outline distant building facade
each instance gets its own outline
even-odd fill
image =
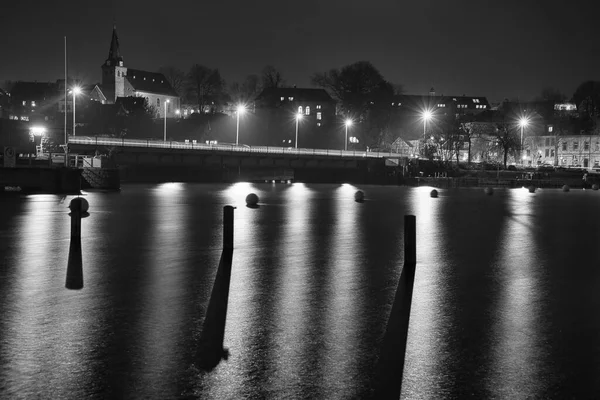
[[[597,134],[593,135],[572,135],[566,136],[548,135],[528,137],[526,142],[524,158],[525,164],[534,166],[544,164],[548,164],[556,166],[590,168],[600,166],[600,135]]]
[[[256,139],[260,144],[272,146],[295,147],[296,119],[300,114],[298,122],[298,148],[312,147],[331,148],[343,146],[343,132],[336,118],[336,103],[324,89],[303,88],[266,88],[257,97],[254,102],[255,117],[258,122],[256,132]],[[338,136],[333,136],[337,130]]]
[[[125,66],[120,50],[116,27],[114,27],[108,56],[101,68],[102,72],[102,83],[94,87],[91,94],[91,98],[104,104],[114,104],[120,97],[139,97],[146,98],[149,104],[155,111],[157,118],[177,118],[180,114],[180,99],[163,74],[129,68]]]

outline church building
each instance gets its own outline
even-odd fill
[[[120,97],[143,97],[147,99],[149,105],[153,107],[158,118],[175,118],[180,107],[180,100],[178,95],[166,79],[163,74],[135,69],[126,67],[120,52],[118,36],[114,26],[108,57],[102,66],[102,83],[94,87],[91,94],[91,98],[104,104],[114,104]]]

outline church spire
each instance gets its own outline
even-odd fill
[[[119,42],[116,30],[116,24],[113,25],[113,30],[110,48],[107,60],[111,62],[111,64],[115,65],[119,65],[119,61],[120,62],[124,61],[120,54]]]

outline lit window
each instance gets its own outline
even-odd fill
[[[303,108],[304,107],[300,106],[298,108],[298,114],[302,114],[303,112]]]
[[[320,121],[319,123],[318,121],[317,126],[320,127],[321,125]]]
[[[26,101],[22,101],[22,105],[25,106],[26,106]]]
[[[34,107],[36,106],[36,102],[35,101],[31,101],[31,106]]]
[[[27,116],[21,116],[21,121],[29,121],[29,117]]]
[[[548,128],[548,132],[553,132],[553,126],[549,126]]]
[[[289,102],[290,101],[293,101],[294,97],[288,97]]]
[[[305,113],[306,115],[310,115],[310,107],[308,106],[306,106]]]
[[[284,101],[285,98],[284,97],[280,97],[280,101]]]
[[[316,117],[317,120],[321,120],[322,118],[322,114],[321,112],[317,112]]]
[[[473,103],[479,103],[480,102],[479,99],[472,99]]]
[[[146,80],[146,77],[144,77],[144,80]]]
[[[316,105],[316,109],[319,110],[321,109],[321,105]],[[393,106],[393,103],[392,104]]]

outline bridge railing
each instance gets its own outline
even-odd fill
[[[206,151],[220,151],[250,153],[273,154],[343,157],[388,158],[399,158],[405,156],[398,153],[384,152],[373,152],[361,150],[360,151],[352,150],[348,151],[342,150],[298,148],[266,146],[254,146],[227,144],[213,144],[173,141],[164,141],[148,139],[132,139],[101,137],[70,136],[68,140],[70,144],[121,147],[155,148],[170,149],[180,149]]]

